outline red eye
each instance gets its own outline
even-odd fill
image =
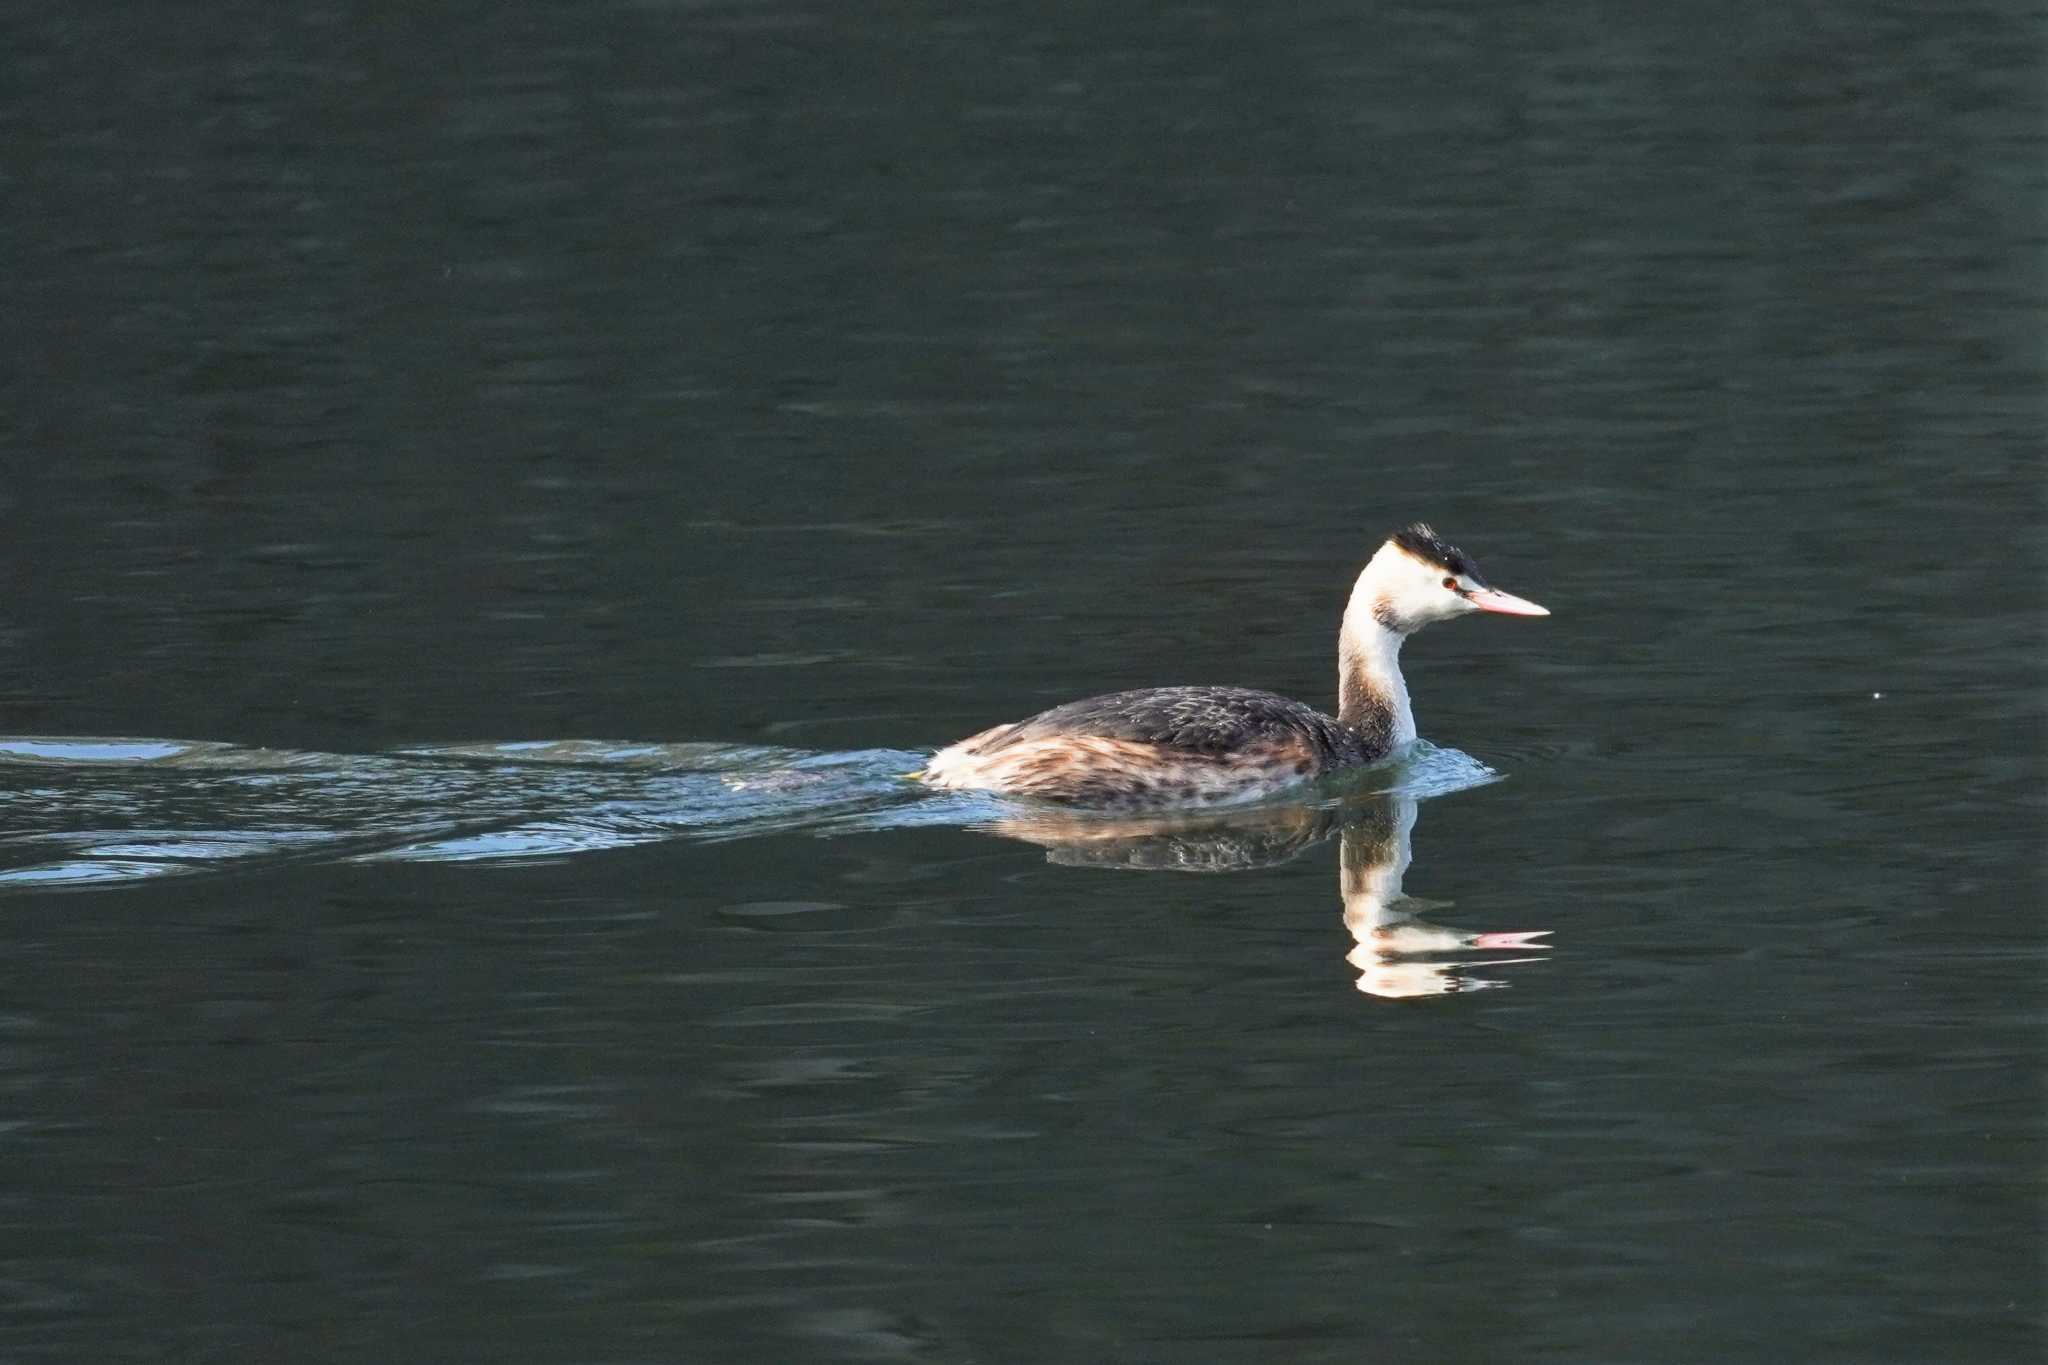
[[[1442,581],[1442,586],[1448,590],[1457,591],[1458,586],[1455,576],[1446,576]]]

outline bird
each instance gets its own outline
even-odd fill
[[[1426,625],[1475,613],[1548,617],[1545,607],[1487,585],[1473,560],[1420,521],[1390,534],[1360,571],[1343,616],[1338,643],[1339,706],[1335,717],[1269,691],[1227,686],[1173,686],[1122,691],[1070,702],[1013,723],[995,725],[936,752],[911,778],[928,786],[1107,810],[1212,806],[1265,799],[1336,773],[1377,764],[1404,751],[1417,737],[1409,693],[1398,664],[1406,638]]]

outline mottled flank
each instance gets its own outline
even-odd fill
[[[1288,789],[1329,770],[1372,761],[1357,732],[1303,704],[1266,692],[1229,687],[1174,687],[1117,693],[1066,704],[1015,724],[996,727],[939,752],[925,770],[924,781],[939,787],[999,790],[1012,795],[1097,807],[1190,805],[1252,800]]]
[[[1417,522],[1392,534],[1390,541],[1412,556],[1454,574],[1468,575],[1475,578],[1479,576],[1476,564],[1460,550],[1446,542],[1426,523]]]

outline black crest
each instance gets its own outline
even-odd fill
[[[1401,549],[1419,559],[1454,574],[1466,575],[1476,579],[1480,576],[1476,564],[1460,550],[1446,542],[1426,523],[1416,522],[1392,534],[1389,539]]]

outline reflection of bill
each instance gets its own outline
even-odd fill
[[[1502,951],[1541,952],[1549,930],[1471,934],[1427,922],[1417,913],[1434,906],[1402,894],[1418,803],[1410,796],[1382,793],[1353,796],[1338,806],[1265,805],[1232,812],[1160,813],[1116,816],[1054,811],[1012,816],[985,826],[990,832],[1042,845],[1053,863],[1146,870],[1229,872],[1277,865],[1341,831],[1340,881],[1346,926],[1355,942],[1345,961],[1360,972],[1357,989],[1384,998],[1435,996],[1500,986],[1506,983],[1467,974],[1475,963],[1497,966],[1540,960],[1534,956],[1474,959],[1464,955]]]

